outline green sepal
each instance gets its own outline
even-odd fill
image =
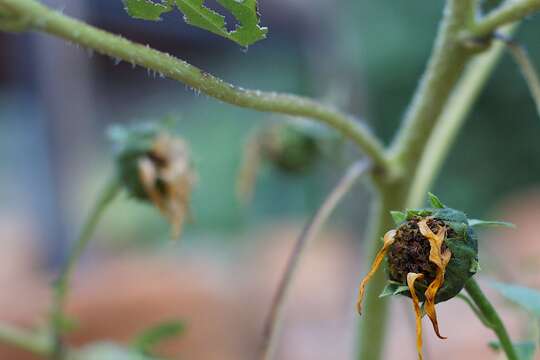
[[[392,217],[394,222],[397,226],[401,224],[407,220],[407,214],[403,212],[399,211],[390,211],[390,213]]]
[[[437,209],[441,209],[445,208],[445,206],[440,200],[437,196],[430,192],[428,192],[429,201],[430,201],[432,207]]]
[[[474,227],[501,227],[512,228],[516,228],[515,224],[509,222],[499,221],[487,221],[476,219],[469,219],[468,222],[469,226]]]
[[[381,298],[389,296],[398,295],[407,292],[409,292],[408,286],[399,283],[394,281],[388,281],[387,285],[385,287],[379,296]]]

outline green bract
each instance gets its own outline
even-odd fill
[[[139,167],[139,161],[142,157],[146,157],[151,151],[158,136],[164,130],[160,126],[154,123],[142,123],[129,126],[124,126],[116,125],[111,127],[108,133],[109,137],[113,144],[113,149],[116,162],[118,176],[129,195],[140,200],[149,200],[147,192],[140,180]]]

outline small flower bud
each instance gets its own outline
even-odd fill
[[[147,123],[128,127],[114,126],[109,133],[114,143],[118,175],[128,194],[137,199],[150,202],[169,220],[173,227],[173,235],[176,239],[180,234],[183,222],[188,212],[191,191],[195,183],[196,177],[191,163],[189,149],[185,141],[178,137],[173,136],[163,128],[154,124]]]

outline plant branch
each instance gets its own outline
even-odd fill
[[[492,328],[499,340],[501,347],[509,360],[519,360],[518,356],[512,342],[502,321],[497,312],[482,291],[477,283],[474,279],[470,279],[465,285],[465,289],[478,309],[480,310],[486,320],[492,325],[491,330]]]
[[[393,160],[403,167],[405,176],[409,176],[423,152],[429,137],[453,89],[465,68],[466,64],[474,54],[472,50],[463,45],[460,34],[472,25],[476,8],[476,0],[451,0],[447,3],[432,54],[422,79],[416,91],[411,104],[391,148]]]
[[[293,95],[244,89],[234,86],[175,57],[91,26],[52,10],[33,0],[0,0],[0,7],[4,7],[24,21],[30,29],[45,32],[94,50],[99,53],[150,69],[165,76],[178,81],[219,100],[242,107],[261,111],[279,113],[295,116],[310,118],[326,124],[335,129],[351,140],[370,158],[375,166],[386,169],[388,164],[381,143],[364,124],[351,116],[336,109],[311,99]]]
[[[285,303],[295,275],[308,246],[313,242],[323,226],[345,195],[349,192],[360,176],[366,173],[371,166],[368,160],[356,162],[349,168],[336,186],[326,198],[321,206],[313,217],[306,225],[299,236],[291,254],[271,305],[270,310],[265,322],[259,353],[258,359],[265,360],[273,359],[273,355]]]
[[[419,207],[423,204],[427,191],[429,191],[436,176],[440,171],[447,156],[472,107],[475,103],[503,52],[504,48],[503,44],[495,43],[486,53],[480,55],[471,62],[453,92],[430,136],[421,159],[416,168],[416,172],[408,195],[407,206],[412,208]],[[513,25],[502,30],[504,34],[509,35],[515,31],[517,26]]]
[[[507,24],[521,20],[534,13],[540,11],[540,0],[507,0],[497,8],[476,22],[470,30],[470,34],[474,37],[483,37],[488,36],[494,32],[500,27]]]
[[[77,262],[86,248],[96,228],[106,209],[114,199],[119,192],[120,188],[120,184],[116,177],[115,177],[103,188],[83,227],[78,239],[71,251],[68,258],[59,275],[54,287],[54,295],[51,314],[51,328],[53,336],[54,351],[52,357],[54,359],[62,359],[62,351],[61,336],[64,323],[64,308],[71,276]]]

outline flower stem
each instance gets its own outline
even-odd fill
[[[491,327],[497,336],[499,340],[501,347],[509,360],[519,360],[518,356],[510,338],[504,325],[496,310],[495,309],[484,294],[477,283],[474,279],[470,279],[465,285],[465,289],[476,306],[480,311],[486,320],[492,325]]]
[[[340,181],[326,198],[321,206],[313,217],[306,225],[299,236],[280,282],[263,329],[263,335],[258,358],[262,360],[268,360],[272,359],[281,319],[283,314],[283,310],[292,281],[297,271],[299,265],[308,246],[313,242],[323,226],[345,195],[349,192],[360,176],[366,173],[369,169],[370,165],[369,161],[360,161],[353,164],[346,172]]]
[[[89,242],[96,228],[106,209],[114,199],[119,192],[120,186],[119,180],[115,177],[105,185],[84,224],[79,237],[73,247],[65,264],[61,270],[54,286],[54,295],[51,314],[51,326],[54,348],[51,359],[63,359],[61,337],[64,320],[64,308],[69,287],[70,279],[76,264]]]
[[[120,36],[101,30],[52,10],[33,0],[0,0],[0,9],[4,7],[24,21],[29,29],[45,32],[94,50],[99,53],[150,69],[167,77],[181,82],[207,95],[231,104],[260,111],[279,113],[314,119],[333,128],[355,143],[372,161],[375,166],[386,169],[388,164],[381,143],[364,124],[351,116],[332,107],[308,98],[287,94],[249,90],[234,86],[184,61],[167,54],[128,40]]]

